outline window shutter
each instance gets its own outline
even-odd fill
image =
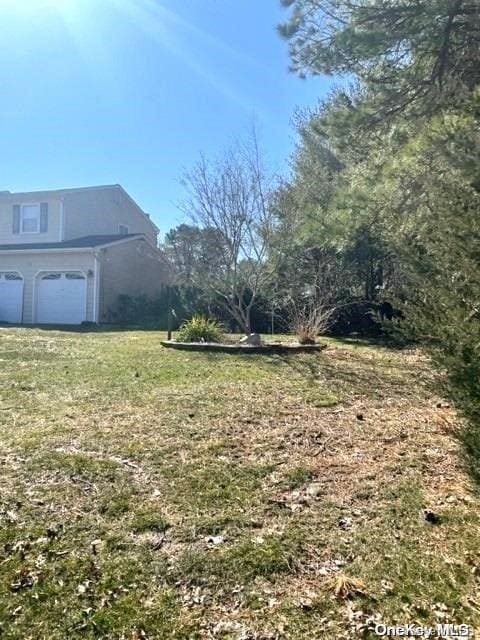
[[[20,232],[20,205],[16,204],[14,205],[13,206],[13,234],[19,234]]]
[[[48,232],[48,203],[41,203],[40,208],[40,233],[44,233]]]

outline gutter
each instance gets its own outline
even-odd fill
[[[68,253],[88,253],[93,251],[95,249],[92,247],[85,247],[81,248],[47,248],[7,250],[0,250],[0,257],[4,255],[26,255],[34,253],[38,254],[46,252],[59,254]]]
[[[147,241],[144,234],[137,234],[130,237],[112,241],[104,244],[88,247],[78,247],[56,248],[35,248],[35,244],[32,244],[32,248],[18,249],[0,249],[0,256],[5,255],[25,255],[33,253],[42,253],[46,252],[53,253],[67,253],[92,252],[127,242],[141,239]]]

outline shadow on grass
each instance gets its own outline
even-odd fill
[[[157,326],[133,325],[121,325],[85,323],[81,325],[56,325],[50,324],[46,325],[38,324],[20,324],[0,323],[0,329],[16,329],[39,330],[48,332],[57,331],[68,333],[108,333],[131,332],[140,332],[138,331],[166,333],[166,329],[161,328]]]
[[[469,420],[467,426],[457,435],[462,448],[465,467],[473,482],[476,494],[480,496],[480,425],[476,424]]]
[[[451,362],[447,377],[442,390],[445,396],[450,398],[453,404],[464,419],[463,427],[457,432],[457,437],[461,445],[465,467],[474,484],[476,493],[480,495],[480,362],[473,360],[467,363],[456,361]]]
[[[284,364],[310,384],[323,380],[329,384],[349,389],[357,395],[359,394],[371,397],[400,396],[410,396],[423,397],[432,392],[438,391],[438,386],[429,373],[429,369],[423,362],[415,361],[409,364],[395,356],[395,349],[391,352],[393,356],[380,359],[375,359],[360,350],[342,349],[341,344],[349,345],[353,343],[342,340],[336,340],[340,345],[340,349],[322,352],[315,357],[293,357],[289,355],[276,357]],[[380,348],[384,345],[377,342],[369,342],[368,347]],[[412,387],[412,381],[415,377],[417,384]],[[367,343],[362,343],[361,346],[367,346]],[[359,340],[353,344],[360,344]]]
[[[337,342],[348,346],[371,347],[378,347],[392,350],[393,351],[401,351],[405,349],[411,348],[416,345],[411,342],[396,340],[387,336],[377,336],[373,337],[363,336],[341,336],[333,335],[326,337],[334,338]]]

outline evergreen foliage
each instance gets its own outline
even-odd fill
[[[470,419],[470,428],[462,435],[474,473],[480,479],[480,184],[480,7],[479,1],[445,0],[411,2],[379,0],[283,0],[290,14],[280,31],[289,43],[293,69],[302,74],[344,74],[353,85],[339,89],[313,112],[303,116],[298,123],[299,143],[294,159],[292,176],[282,193],[283,220],[299,219],[297,239],[336,248],[341,258],[338,265],[348,264],[351,282],[364,285],[364,299],[384,301],[402,307],[401,332],[424,342],[438,366],[448,372],[448,392]]]
[[[177,339],[182,342],[220,342],[222,337],[222,328],[215,320],[199,315],[194,315],[191,319],[185,322],[181,327],[179,333],[178,331]]]

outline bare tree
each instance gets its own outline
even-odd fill
[[[291,242],[284,238],[281,242],[284,256],[276,283],[276,301],[283,314],[280,322],[284,327],[297,335],[301,344],[314,344],[318,335],[327,331],[332,325],[342,292],[346,288],[348,275],[337,251],[334,247],[327,247],[303,245],[295,241]],[[282,234],[293,236],[288,220],[286,227],[282,229]]]
[[[247,333],[251,332],[251,310],[260,292],[271,280],[275,271],[275,265],[268,259],[268,251],[274,235],[276,223],[274,210],[270,205],[272,179],[265,169],[259,149],[257,134],[254,128],[247,140],[235,144],[219,159],[212,161],[201,155],[193,168],[185,172],[182,182],[188,193],[187,200],[180,207],[199,228],[212,230],[218,238],[215,264],[208,264],[196,272],[197,285],[215,295],[224,309],[240,326]]]

